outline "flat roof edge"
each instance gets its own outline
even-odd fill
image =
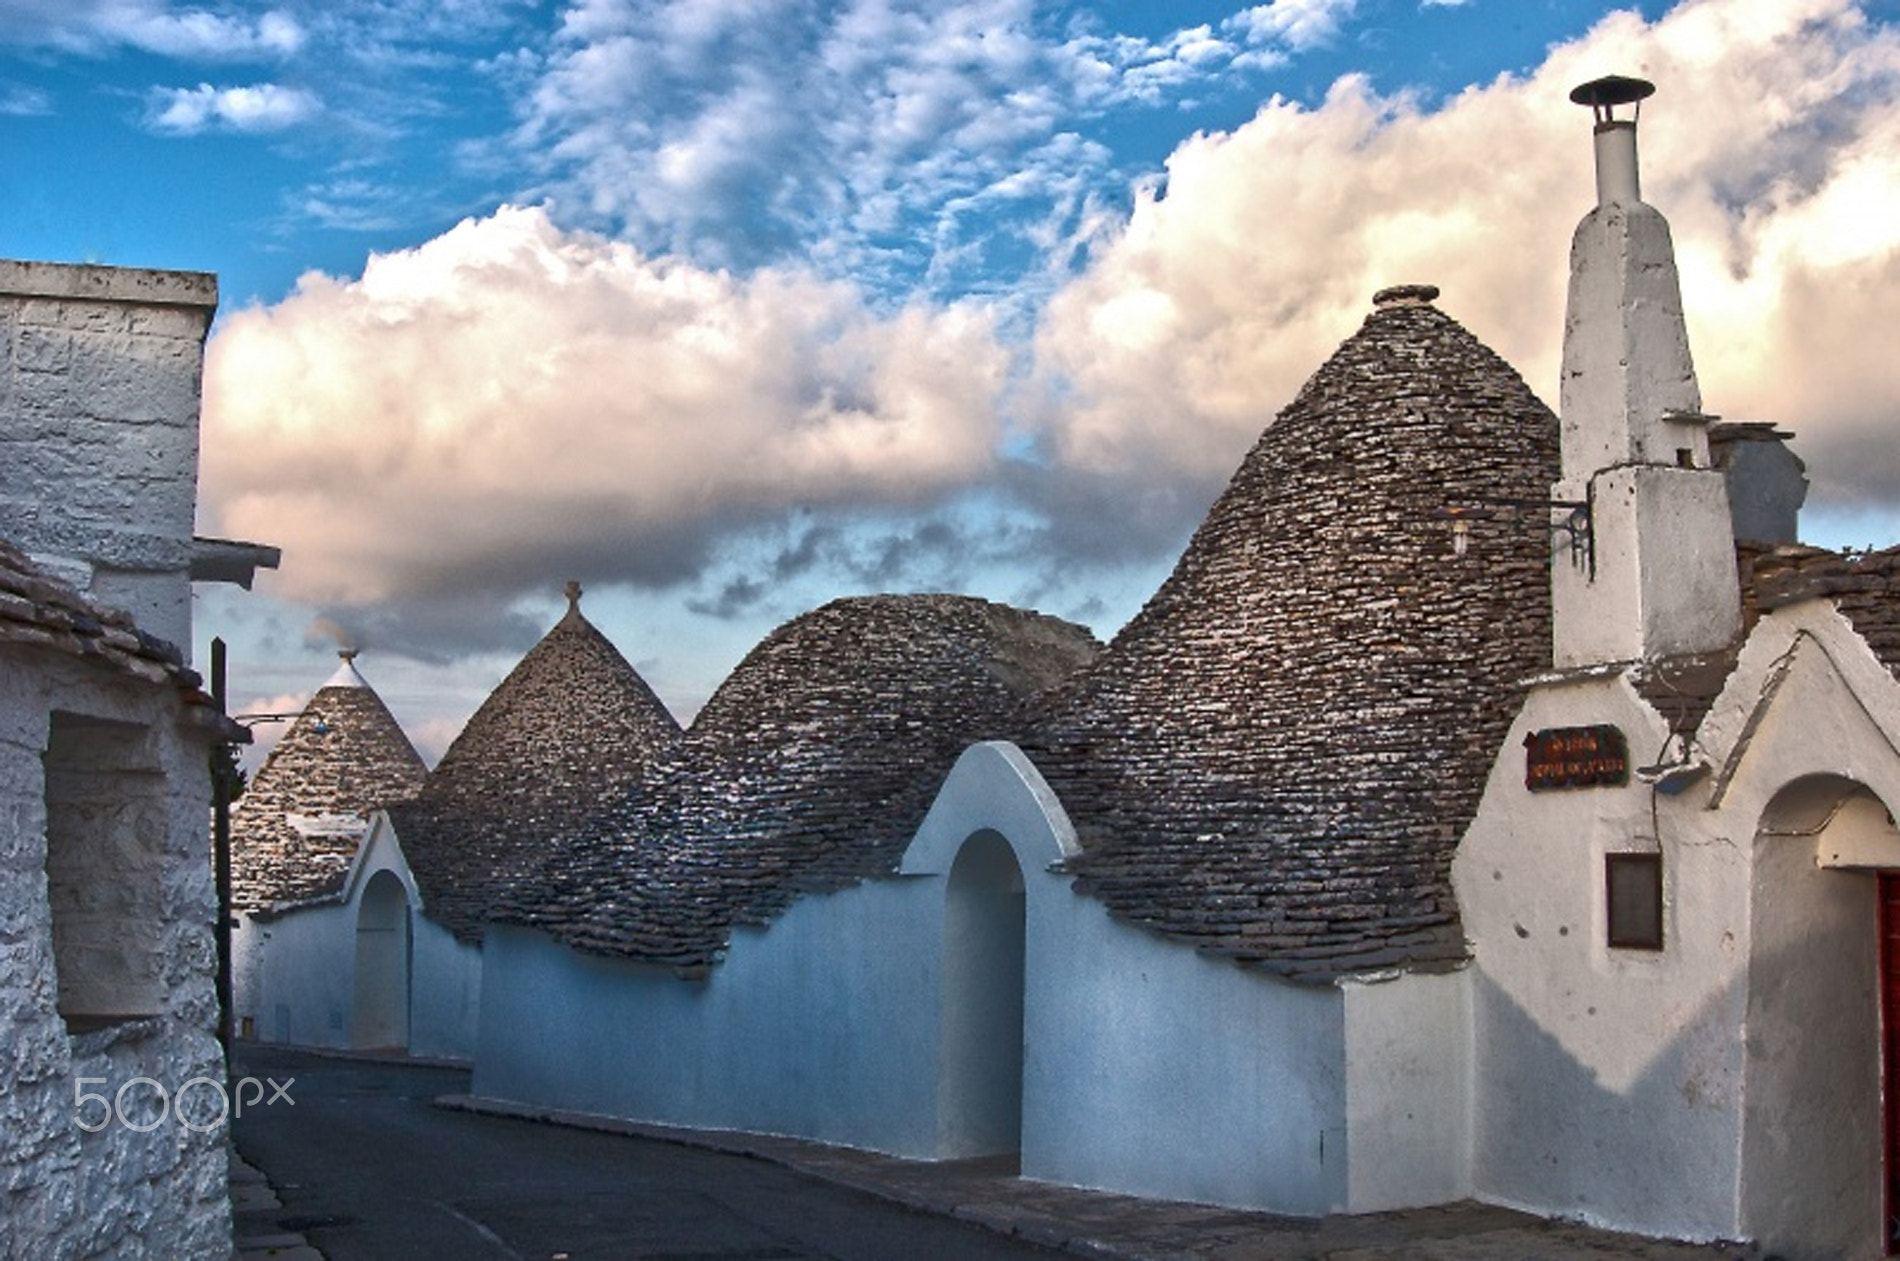
[[[218,281],[214,273],[0,259],[0,296],[64,299],[188,307],[211,309],[218,305]]]

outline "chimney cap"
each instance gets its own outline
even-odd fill
[[[1609,75],[1579,85],[1570,92],[1569,99],[1574,103],[1590,106],[1599,111],[1607,118],[1607,111],[1614,106],[1640,102],[1655,93],[1655,85],[1646,80],[1618,75]]]

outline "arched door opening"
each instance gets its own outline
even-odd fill
[[[1750,908],[1743,1160],[1743,1223],[1765,1247],[1854,1255],[1900,1247],[1894,1224],[1900,1210],[1900,995],[1900,840],[1886,806],[1863,785],[1837,776],[1812,776],[1789,784],[1765,808],[1755,842]]]
[[[1021,1143],[1026,906],[1023,873],[1007,840],[992,830],[973,833],[958,852],[947,882],[944,935],[939,1152],[944,1158],[1018,1153]]]
[[[398,876],[387,870],[376,872],[364,889],[357,916],[352,1033],[351,1045],[358,1048],[406,1048],[408,1040],[409,958],[408,894]]]

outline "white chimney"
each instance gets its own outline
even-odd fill
[[[1740,634],[1740,603],[1725,477],[1711,466],[1707,426],[1690,353],[1670,232],[1663,215],[1640,200],[1635,113],[1655,88],[1643,80],[1612,76],[1578,86],[1570,98],[1594,109],[1598,205],[1581,220],[1573,238],[1559,408],[1562,430],[1562,477],[1553,498],[1588,503],[1592,524],[1591,555],[1574,564],[1568,548],[1558,548],[1552,565],[1556,665],[1570,667],[1715,651],[1729,646]]]

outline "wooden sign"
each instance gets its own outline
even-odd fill
[[[1607,725],[1548,729],[1533,732],[1524,738],[1527,752],[1525,785],[1532,792],[1600,786],[1619,786],[1628,783],[1629,765],[1626,738],[1618,727]]]

